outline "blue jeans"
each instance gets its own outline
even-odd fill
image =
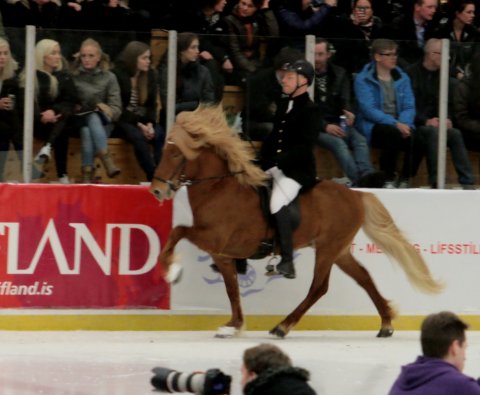
[[[122,131],[122,135],[127,141],[133,145],[136,158],[139,164],[145,173],[148,182],[152,180],[155,169],[161,158],[163,144],[165,135],[162,127],[158,125],[155,128],[155,133],[153,139],[147,140],[140,129],[134,124],[123,122],[119,122],[117,126]]]
[[[97,113],[93,112],[84,116],[82,119],[83,126],[81,126],[80,131],[82,155],[82,166],[93,166],[96,153],[107,151],[107,139],[111,132],[111,125],[104,125],[100,117]]]
[[[455,128],[449,128],[447,131],[447,146],[450,150],[454,166],[458,176],[458,182],[463,185],[473,185],[474,183],[473,171],[463,139],[461,131]],[[438,128],[427,126],[422,126],[417,129],[421,139],[425,145],[426,159],[429,181],[432,185],[436,183],[437,177],[438,145]]]
[[[371,161],[369,149],[366,138],[362,135],[353,127],[348,127],[347,134],[344,138],[334,136],[325,132],[320,132],[318,138],[318,145],[332,152],[346,176],[351,180],[353,184],[356,184],[360,178],[375,171]]]

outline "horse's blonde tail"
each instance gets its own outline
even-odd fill
[[[378,245],[382,251],[397,262],[405,272],[409,281],[414,287],[423,292],[432,294],[441,292],[443,288],[443,283],[434,280],[421,254],[410,244],[402,233],[395,224],[393,219],[385,207],[376,196],[370,193],[362,193],[363,204],[365,211],[365,217],[363,225],[363,229],[368,237]]]

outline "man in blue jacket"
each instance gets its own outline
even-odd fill
[[[418,357],[416,361],[403,367],[399,376],[388,394],[390,395],[480,395],[480,386],[479,382],[463,374],[467,343],[465,332],[468,326],[457,316],[450,312],[442,312],[429,315],[423,322],[421,330],[421,343],[423,355]]]
[[[386,39],[376,39],[372,44],[371,50],[372,62],[368,63],[356,77],[354,86],[358,107],[356,122],[357,129],[364,135],[371,146],[380,149],[380,169],[385,172],[386,181],[384,187],[388,188],[403,187],[408,187],[408,181],[411,174],[411,166],[415,112],[415,101],[409,77],[397,65],[397,45],[394,41]],[[396,178],[397,160],[403,150],[405,154],[399,179]]]

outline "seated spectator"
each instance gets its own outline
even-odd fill
[[[226,4],[226,0],[201,0],[198,4],[191,12],[187,13],[181,20],[183,22],[179,29],[182,31],[189,31],[198,34],[200,45],[199,61],[209,69],[215,89],[215,100],[219,102],[222,99],[225,82],[224,74],[229,75],[233,72],[233,66],[228,53],[228,26],[225,21],[221,16]]]
[[[1,9],[0,11],[0,38],[4,38],[5,39],[7,38],[5,32],[4,26],[3,23],[3,19]]]
[[[34,116],[34,135],[46,142],[34,160],[41,165],[50,159],[52,147],[54,149],[57,175],[61,183],[69,183],[67,172],[68,138],[68,133],[66,126],[78,102],[78,95],[71,75],[65,71],[59,42],[48,39],[43,39],[36,44],[35,52],[36,68],[36,82]]]
[[[440,395],[480,395],[480,389],[479,382],[463,374],[466,357],[467,340],[465,331],[469,326],[453,313],[445,311],[427,316],[421,327],[421,340],[422,355],[417,358],[415,362],[403,366],[400,374],[390,390],[388,395],[427,395],[431,394]]]
[[[454,109],[454,120],[457,126],[462,132],[465,143],[468,150],[480,152],[480,54],[476,54],[472,60],[471,67],[471,72],[470,76],[459,83],[454,93],[453,107]]]
[[[298,50],[290,47],[284,47],[274,59],[273,66],[261,70],[248,78],[245,90],[245,104],[242,113],[242,127],[245,138],[252,141],[263,141],[273,129],[277,103],[282,97],[282,91],[281,80],[284,72],[283,67],[286,64],[292,64],[297,60],[304,58],[304,54]]]
[[[434,19],[438,6],[438,0],[414,0],[412,10],[401,15],[395,18],[392,23],[385,26],[385,30],[381,36],[397,41],[399,48],[400,66],[405,67],[411,64],[415,63],[423,58],[423,48],[426,41],[433,36],[433,32],[435,28]]]
[[[354,0],[352,4],[353,9],[351,14],[347,18],[343,18],[339,20],[338,26],[335,30],[336,33],[330,41],[334,46],[336,50],[334,59],[335,63],[343,67],[350,73],[358,73],[370,59],[370,45],[373,40],[380,37],[380,33],[383,25],[381,19],[375,16],[372,4],[372,0]]]
[[[314,100],[318,105],[323,118],[317,142],[320,146],[332,152],[348,179],[348,184],[352,186],[369,187],[383,187],[383,177],[377,174],[371,162],[368,144],[365,137],[356,130],[354,126],[355,117],[351,97],[351,80],[344,69],[330,62],[331,54],[328,40],[317,38],[315,48],[315,78],[314,85],[315,89]],[[341,126],[340,119],[341,115],[345,117],[345,125]]]
[[[269,0],[239,0],[231,14],[225,17],[229,31],[229,57],[233,65],[234,79],[236,84],[244,84],[248,76],[256,72],[263,64],[260,49],[260,36],[271,37],[278,36],[279,31],[277,21],[272,11],[269,7]],[[267,48],[267,53],[271,50]]]
[[[122,112],[116,127],[121,131],[123,137],[133,145],[136,158],[146,175],[148,181],[152,180],[154,171],[160,159],[164,136],[163,129],[157,125],[157,87],[155,73],[151,68],[151,52],[148,44],[136,41],[128,43],[118,58],[112,71],[116,76],[119,83],[122,101]]]
[[[188,32],[178,33],[177,46],[177,70],[176,97],[175,114],[184,111],[192,111],[196,109],[201,102],[214,102],[214,92],[212,80],[209,70],[204,66],[199,63],[199,40],[196,34]],[[159,76],[160,96],[162,105],[161,118],[161,122],[164,127],[166,117],[165,108],[167,104],[168,69],[168,53],[165,53],[159,64],[158,70]]]
[[[78,92],[81,105],[79,111],[77,122],[80,132],[82,151],[82,182],[87,183],[93,182],[94,172],[94,160],[97,155],[101,160],[109,177],[114,177],[120,173],[120,169],[115,165],[108,151],[107,139],[113,128],[113,122],[117,121],[121,114],[121,104],[120,89],[115,75],[109,71],[108,55],[104,54],[98,42],[90,38],[83,41],[78,55],[73,66],[73,75],[76,88]]]
[[[305,43],[305,35],[327,36],[329,32],[327,21],[334,13],[334,8],[337,4],[337,0],[328,0],[315,2],[310,0],[287,0],[277,7],[275,11],[280,30],[280,35],[288,41],[288,44],[303,50]]]
[[[377,39],[372,44],[372,62],[368,63],[356,77],[354,85],[358,106],[357,116],[355,126],[365,136],[372,147],[380,148],[380,170],[384,171],[386,179],[384,188],[407,187],[411,172],[411,162],[413,143],[412,138],[414,130],[415,108],[415,101],[409,77],[397,66],[397,44],[391,40],[383,39]],[[396,177],[397,162],[401,151],[405,153],[400,176]]]
[[[437,177],[438,143],[439,114],[438,107],[439,99],[441,55],[442,45],[440,39],[431,38],[426,42],[424,49],[425,53],[422,61],[410,67],[407,71],[410,77],[415,98],[416,110],[416,115],[415,119],[416,131],[419,141],[423,143],[426,156],[429,182],[432,187],[436,187]],[[447,122],[447,145],[450,149],[454,166],[458,175],[458,180],[464,189],[473,189],[474,180],[472,167],[468,155],[460,130],[453,128],[452,121],[448,117]]]
[[[457,0],[451,3],[451,9],[449,18],[445,24],[441,26],[435,34],[435,37],[450,39],[450,59],[451,75],[459,80],[464,78],[469,71],[470,63],[473,54],[476,49],[476,44],[480,37],[476,27],[472,24],[475,16],[475,4],[473,0]]]
[[[308,371],[302,368],[294,367],[289,356],[276,346],[272,344],[260,344],[260,345],[249,348],[244,351],[241,369],[241,384],[244,395],[313,395],[317,393],[307,383],[310,375]]]
[[[0,37],[0,131],[0,181],[4,181],[4,173],[7,156],[11,142],[20,159],[23,150],[23,142],[22,129],[16,103],[19,93],[19,82],[16,73],[18,65],[11,55],[9,43],[4,39]]]

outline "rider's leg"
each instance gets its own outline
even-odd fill
[[[274,215],[276,224],[281,253],[281,261],[276,267],[277,272],[283,275],[287,278],[292,279],[296,277],[293,261],[293,245],[292,236],[293,230],[289,210],[287,206],[284,206]]]

